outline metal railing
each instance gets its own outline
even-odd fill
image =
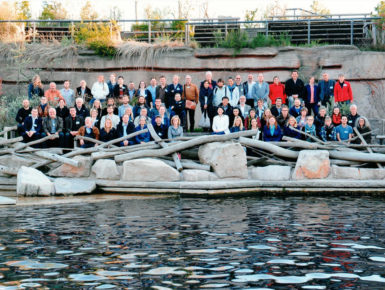
[[[317,19],[306,16],[303,20],[298,17],[305,17],[296,15],[296,19],[281,19],[280,16],[274,16],[278,19],[258,21],[241,21],[237,18],[225,19],[161,19],[119,20],[115,22],[107,20],[0,20],[0,25],[11,25],[22,26],[19,33],[24,40],[31,42],[56,39],[60,41],[64,37],[73,39],[76,31],[81,23],[103,23],[110,26],[111,37],[115,25],[119,26],[120,36],[123,40],[132,39],[151,43],[158,39],[178,39],[188,44],[193,40],[204,46],[214,45],[217,38],[224,38],[231,30],[244,31],[252,38],[259,34],[275,37],[282,35],[288,36],[293,44],[310,44],[314,41],[321,43],[352,44],[360,44],[364,42],[376,43],[376,22],[380,17],[371,17],[365,14],[340,14],[338,15],[317,15]]]

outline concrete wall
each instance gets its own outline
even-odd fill
[[[77,87],[81,79],[85,79],[90,87],[99,74],[104,74],[107,79],[110,73],[114,72],[125,77],[126,81],[133,80],[136,84],[141,80],[149,81],[152,76],[158,77],[163,74],[170,82],[173,74],[179,74],[183,79],[186,74],[192,75],[193,82],[197,83],[204,79],[204,73],[208,70],[213,71],[214,79],[231,77],[239,73],[245,81],[248,73],[254,73],[263,72],[267,81],[272,82],[273,76],[278,75],[283,81],[289,78],[292,70],[297,69],[306,83],[310,75],[320,76],[322,71],[328,72],[331,78],[336,79],[339,73],[343,72],[352,85],[355,101],[359,107],[359,113],[363,114],[370,118],[385,118],[385,52],[363,52],[352,46],[329,46],[316,48],[295,48],[291,47],[275,48],[243,49],[235,58],[232,49],[206,49],[176,48],[155,57],[150,52],[146,57],[136,58],[118,58],[112,59],[99,57],[88,51],[79,50],[77,54],[69,58],[57,58],[53,61],[40,58],[26,60],[24,66],[20,64],[11,64],[7,58],[0,58],[0,76],[3,80],[3,94],[27,94],[27,88],[28,78],[37,72],[41,75],[43,82],[56,81],[60,89],[64,80],[69,79],[72,83],[72,87]],[[20,75],[20,68],[24,72]],[[18,80],[21,84],[17,85]]]

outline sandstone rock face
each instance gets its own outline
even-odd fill
[[[41,172],[36,169],[23,166],[18,170],[17,181],[17,194],[27,196],[49,196],[55,193],[55,188],[53,182],[50,181],[48,177]]]
[[[55,190],[55,194],[58,195],[72,195],[84,193],[92,193],[96,188],[96,183],[94,180],[90,180],[73,178],[57,178],[54,182]]]
[[[303,179],[320,179],[325,178],[329,175],[330,171],[330,167],[329,152],[325,150],[304,150],[300,151],[292,177],[292,179],[298,180]]]
[[[239,143],[227,142],[222,143],[218,142],[214,142],[200,146],[198,153],[199,157],[201,163],[205,164],[209,164],[214,170],[214,171],[219,178],[248,178],[247,162],[246,153],[243,147]]]
[[[67,164],[63,164],[57,168],[52,170],[48,172],[48,175],[52,176],[63,177],[88,177],[90,176],[92,161],[90,157],[78,156],[76,156],[72,159],[80,161],[81,166],[77,168]]]
[[[218,180],[218,177],[213,173],[208,171],[202,170],[189,169],[187,170],[183,170],[183,180],[186,181],[194,182],[197,181],[213,181]]]
[[[291,172],[291,167],[289,166],[269,165],[271,166],[261,167],[253,167],[249,168],[249,178],[252,179],[260,180],[277,181],[285,181],[290,180]]]
[[[100,179],[119,180],[120,178],[120,173],[116,164],[114,160],[102,159],[98,159],[92,167],[92,171],[96,176],[96,178]]]
[[[344,179],[365,180],[372,180],[385,179],[385,169],[365,168],[341,167],[343,166],[332,166],[331,173],[331,177],[335,179]]]
[[[134,160],[128,160],[123,163],[123,167],[122,180],[125,181],[180,181],[180,176],[178,171],[160,160],[154,159],[136,159]]]

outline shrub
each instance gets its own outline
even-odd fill
[[[0,107],[3,108],[8,108],[5,110],[0,110],[0,131],[1,129],[2,131],[5,126],[13,126],[17,124],[15,118],[19,109],[22,107],[22,102],[24,99],[28,99],[28,97],[26,96],[4,96],[0,97]],[[36,107],[39,103],[40,99],[36,97],[36,98],[31,99],[30,102],[31,107]]]

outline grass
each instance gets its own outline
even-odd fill
[[[254,49],[258,47],[271,47],[286,46],[290,45],[290,37],[286,34],[281,34],[274,36],[258,33],[256,37],[250,38],[247,32],[236,30],[231,30],[224,38],[220,31],[214,34],[215,41],[217,47],[226,48],[233,48],[235,55],[239,53],[242,48],[250,48]]]

